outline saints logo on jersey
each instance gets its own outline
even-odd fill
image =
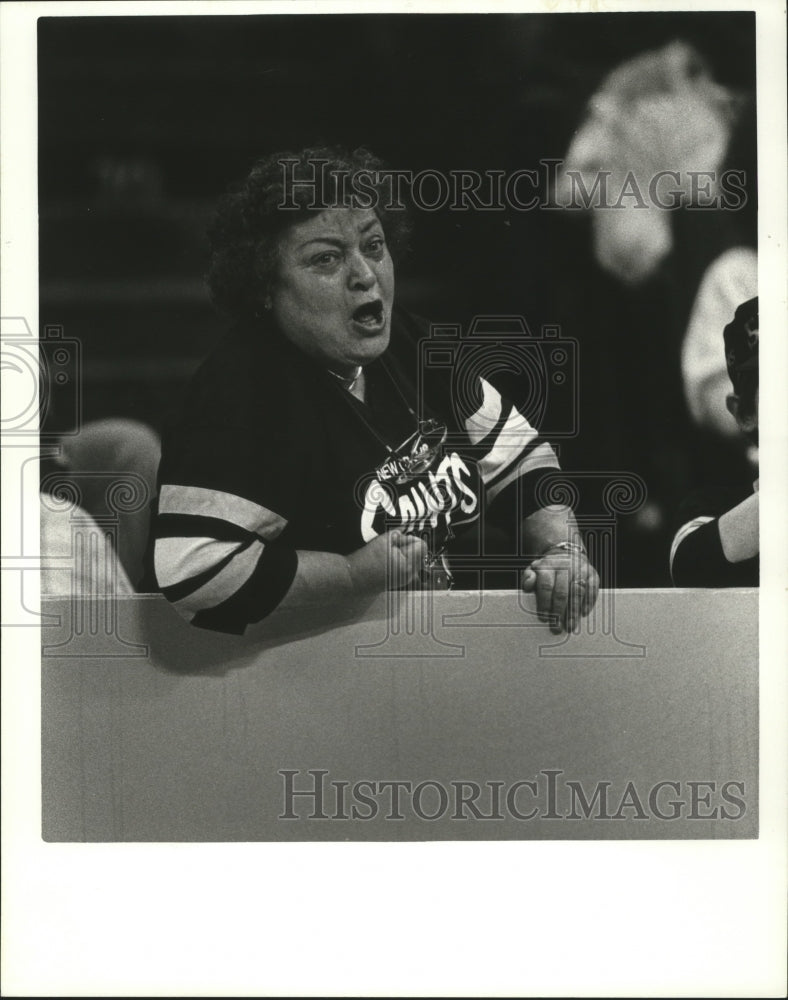
[[[444,449],[447,433],[446,427],[433,420],[420,423],[419,429],[390,454],[365,485],[362,498],[361,533],[365,543],[387,530],[397,529],[426,538],[432,555],[441,552],[454,527],[475,520],[480,514],[480,479],[476,462],[464,459],[457,451]]]

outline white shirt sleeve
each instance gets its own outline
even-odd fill
[[[705,272],[695,299],[682,349],[682,374],[686,398],[693,418],[702,426],[728,436],[735,436],[738,432],[736,425],[726,408],[725,399],[731,388],[725,365],[723,334],[724,327],[731,321],[738,306],[757,295],[757,255],[754,249],[747,247],[736,247],[725,252],[713,262]]]

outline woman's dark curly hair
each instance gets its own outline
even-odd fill
[[[381,222],[392,257],[396,261],[407,248],[410,226],[406,210],[393,200],[383,163],[363,147],[350,152],[338,147],[310,147],[297,152],[278,152],[260,159],[243,182],[234,186],[220,201],[212,224],[208,232],[211,254],[207,279],[215,307],[237,321],[256,316],[276,280],[279,240],[287,229],[310,214],[318,214],[327,207],[347,205],[355,190],[363,191],[367,204],[357,201],[356,207],[366,207],[370,202]],[[352,182],[356,177],[360,182],[357,189]]]

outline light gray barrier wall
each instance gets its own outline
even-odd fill
[[[467,594],[381,599],[366,609],[346,609],[344,623],[329,625],[325,615],[278,616],[243,639],[191,629],[160,598],[143,596],[105,605],[74,605],[66,599],[43,601],[43,836],[50,841],[184,841],[685,838],[753,837],[757,835],[757,591],[633,591],[603,594],[595,617],[580,634],[560,641],[534,619],[529,598],[513,593]],[[316,793],[288,798],[289,789]],[[396,805],[391,781],[401,781]]]

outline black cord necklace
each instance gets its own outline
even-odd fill
[[[414,422],[414,432],[410,455],[397,458],[403,467],[401,479],[410,478],[427,470],[445,441],[447,434],[447,426],[433,419],[420,420],[391,371],[385,360],[381,356],[380,363],[389,380]],[[339,382],[347,394],[347,402],[369,431],[390,456],[396,456],[395,449],[386,441],[367,417],[365,411],[367,404],[351,393],[362,373],[362,367],[358,366],[354,375],[342,377],[328,368],[329,373]]]
[[[330,369],[326,370],[339,381],[345,390],[352,393],[352,391],[357,383],[362,373],[362,366],[357,366],[353,375],[349,376],[344,376],[337,373]]]
[[[429,470],[447,438],[447,426],[434,419],[420,420],[385,361],[381,358],[381,366],[414,422],[415,427],[408,455],[398,455],[367,418],[365,411],[368,405],[348,392],[343,392],[348,404],[366,427],[400,469],[395,482],[402,483],[410,481]],[[424,582],[430,581],[430,589],[449,590],[453,587],[453,577],[446,558],[446,550],[454,535],[451,523],[447,521],[445,538],[437,548],[431,547],[424,561]],[[362,372],[360,367],[351,380],[351,386],[355,384]],[[344,386],[348,379],[343,379],[334,372],[330,372]]]

